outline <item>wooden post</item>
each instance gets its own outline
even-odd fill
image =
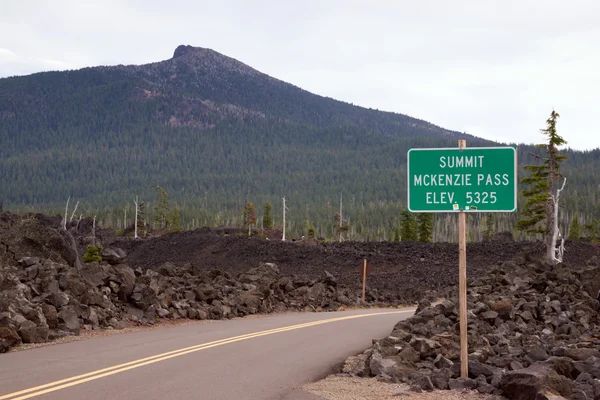
[[[362,303],[365,304],[366,296],[366,287],[367,267],[367,261],[368,260],[364,259],[363,270],[363,277],[362,296]]]
[[[286,239],[286,203],[285,198],[286,197],[282,198],[283,202],[283,226],[282,241],[285,241]]]
[[[461,351],[460,355],[461,365],[461,377],[468,377],[468,344],[467,321],[467,272],[466,249],[466,213],[461,209],[458,216],[459,251],[459,288],[460,310],[460,341]],[[458,140],[458,147],[462,149],[466,147],[466,140]]]

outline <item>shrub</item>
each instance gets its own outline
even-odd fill
[[[103,245],[96,246],[88,245],[87,249],[84,255],[83,256],[83,261],[86,263],[96,262],[100,262],[103,260],[102,259],[100,255],[103,249]]]

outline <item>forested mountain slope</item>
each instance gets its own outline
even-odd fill
[[[441,128],[427,122],[403,115],[363,108],[313,94],[261,73],[238,61],[208,49],[179,46],[171,59],[147,65],[96,67],[73,71],[40,73],[28,76],[0,79],[0,201],[8,208],[19,209],[56,210],[71,196],[82,201],[82,209],[119,210],[137,194],[147,201],[154,200],[154,186],[161,185],[181,207],[185,219],[221,213],[211,223],[231,223],[248,198],[260,206],[266,199],[275,202],[287,196],[297,226],[305,219],[328,222],[343,192],[349,212],[380,221],[393,221],[405,200],[405,165],[407,148],[456,146],[457,138],[467,138],[469,146],[493,145],[487,141]],[[564,172],[570,175],[568,201],[582,213],[597,213],[599,208],[600,151],[584,153],[572,151]],[[524,146],[519,149],[521,163],[532,148]]]

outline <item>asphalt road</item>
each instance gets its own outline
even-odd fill
[[[105,399],[150,400],[154,399],[251,400],[312,400],[317,398],[298,389],[302,385],[326,376],[348,356],[368,348],[372,339],[387,336],[396,322],[411,316],[414,310],[382,310],[358,310],[330,313],[291,313],[262,317],[210,322],[107,336],[0,355],[0,400],[49,399]]]

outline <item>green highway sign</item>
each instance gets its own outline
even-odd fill
[[[408,150],[408,209],[412,212],[515,212],[517,208],[517,160],[516,149],[512,147],[476,148],[414,149]]]

